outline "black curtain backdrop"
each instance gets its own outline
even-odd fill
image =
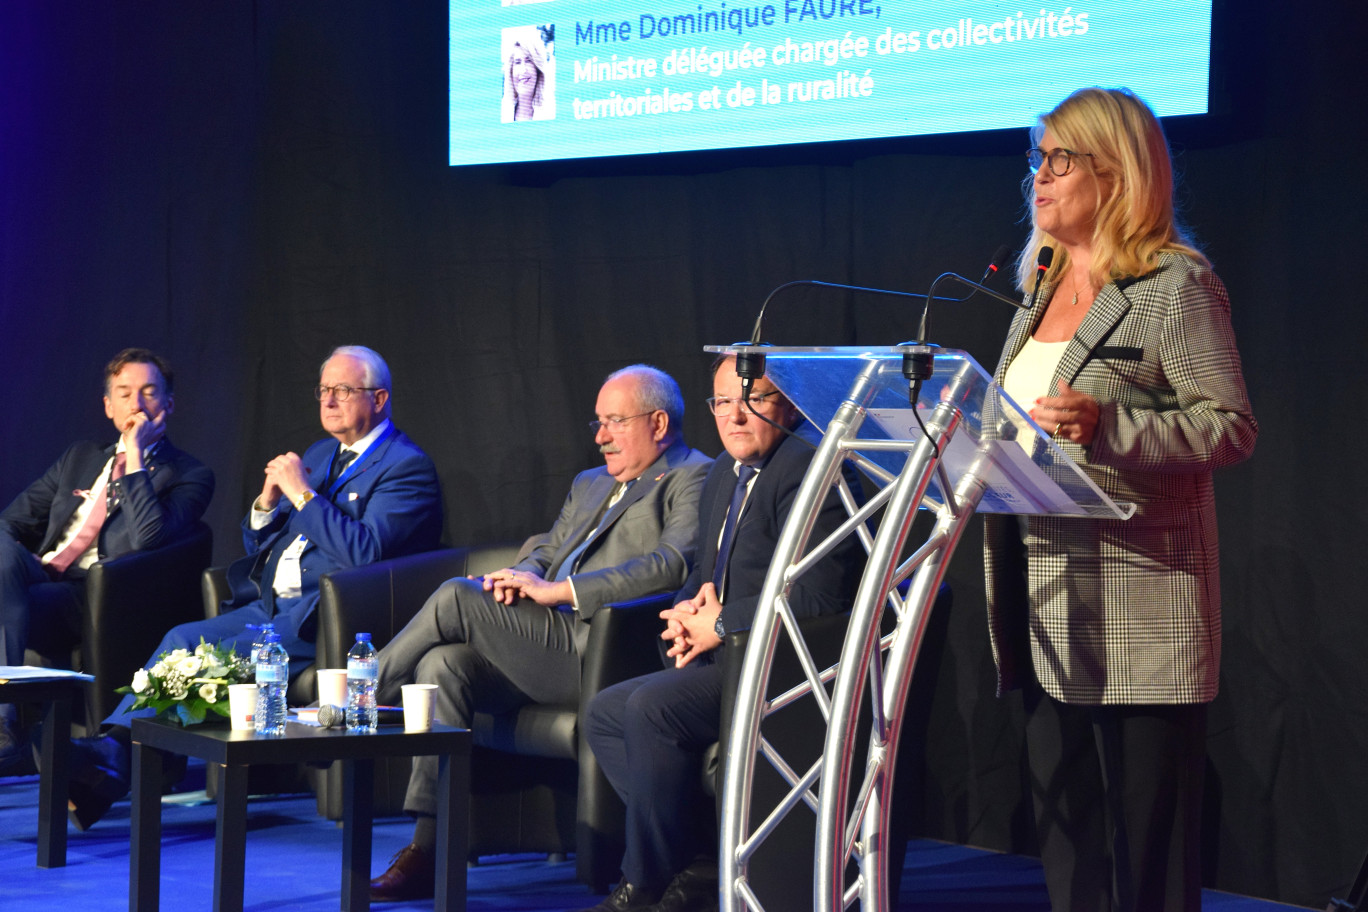
[[[219,488],[209,512],[219,563],[241,554],[238,526],[269,457],[320,437],[311,389],[319,363],[335,344],[371,344],[391,361],[396,422],[432,453],[441,471],[449,543],[521,537],[549,526],[573,474],[598,460],[586,425],[602,376],[623,364],[646,360],[676,375],[691,402],[686,427],[691,443],[712,454],[720,449],[705,408],[709,359],[701,346],[746,338],[760,303],[773,287],[799,277],[920,291],[943,269],[977,275],[997,244],[1022,242],[1025,129],[965,136],[548,165],[449,169],[445,164],[446,8],[444,2],[12,0],[0,5],[0,350],[8,377],[0,419],[0,500],[7,501],[78,436],[111,437],[99,403],[101,366],[117,348],[140,343],[167,354],[178,368],[173,438],[215,468]],[[1315,907],[1345,892],[1368,846],[1368,695],[1360,658],[1368,636],[1361,516],[1368,512],[1358,457],[1365,449],[1362,365],[1367,330],[1359,255],[1367,245],[1363,70],[1345,5],[1216,2],[1213,115],[1171,120],[1184,211],[1230,289],[1249,388],[1263,432],[1253,460],[1218,476],[1226,627],[1223,689],[1210,714],[1207,885]],[[1019,701],[993,698],[976,530],[952,563],[955,609],[937,620],[918,672],[899,801],[921,834],[1006,851],[1033,849],[1023,798]],[[897,300],[798,290],[774,301],[765,337],[779,344],[898,343],[915,333],[916,310]],[[993,365],[1011,313],[990,299],[935,312],[933,338]]]

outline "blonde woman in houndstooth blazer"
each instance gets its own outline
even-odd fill
[[[1001,692],[1022,688],[1037,831],[1053,908],[1061,911],[1200,909],[1200,820],[1207,704],[1217,692],[1221,636],[1218,547],[1211,471],[1249,457],[1258,432],[1244,384],[1224,286],[1174,221],[1171,160],[1161,125],[1146,104],[1127,90],[1089,88],[1073,93],[1033,127],[1026,191],[1034,226],[1018,270],[1024,293],[1033,289],[1039,252],[1048,245],[1055,252],[1031,309],[1017,312],[995,378],[1113,499],[1138,505],[1131,520],[989,517],[985,524],[989,624]]]

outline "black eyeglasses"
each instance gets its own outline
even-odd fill
[[[331,394],[340,402],[345,402],[349,400],[353,392],[374,392],[383,388],[373,388],[355,387],[344,385],[327,386],[321,385],[315,387],[314,392],[316,399],[322,401]]]
[[[587,423],[593,433],[597,434],[601,427],[606,425],[613,431],[620,431],[629,422],[635,418],[653,414],[655,410],[650,411],[629,416],[616,416],[610,417],[600,420],[594,420]]]
[[[1096,157],[1091,153],[1077,152],[1062,148],[1056,148],[1047,152],[1039,148],[1031,148],[1025,154],[1031,174],[1037,173],[1042,165],[1048,163],[1049,170],[1056,176],[1062,177],[1068,174],[1072,167],[1072,156]]]
[[[711,397],[706,400],[710,410],[717,417],[728,417],[743,399],[737,397]],[[772,390],[764,393],[751,395],[747,401],[753,405],[755,409],[761,411],[766,410],[767,406],[778,401],[768,398],[779,395],[779,390]]]

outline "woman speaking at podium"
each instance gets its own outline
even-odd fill
[[[1172,164],[1162,126],[1146,104],[1126,89],[1085,88],[1071,94],[1032,128],[1026,191],[1034,226],[1020,262],[1019,281],[1033,305],[1014,317],[996,374],[997,381],[1111,498],[1138,506],[1131,520],[990,516],[985,523],[989,625],[1001,692],[1023,688],[1027,745],[1037,831],[1052,907],[1059,910],[1196,910],[1200,908],[1200,825],[1207,705],[1217,693],[1221,638],[1218,545],[1211,472],[1249,457],[1257,434],[1231,326],[1226,289],[1174,219]]]

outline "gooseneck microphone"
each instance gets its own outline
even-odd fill
[[[963,303],[979,290],[1014,306],[1021,307],[1021,302],[1000,294],[981,284],[995,276],[1012,251],[1005,245],[1000,245],[978,283],[952,273],[943,274],[933,285],[930,294],[925,295],[909,292],[812,280],[795,280],[781,285],[772,290],[763,302],[754,325],[748,345],[757,346],[766,344],[761,341],[763,321],[768,305],[779,293],[793,287],[802,286],[829,288],[879,295],[909,297],[926,301],[922,314],[922,327],[918,341],[926,341],[927,312],[932,302]],[[742,402],[748,402],[753,382],[765,374],[765,356],[759,353],[738,353],[736,360],[736,370],[741,379]],[[961,298],[935,297],[935,286],[944,278],[952,278],[969,287],[971,293]]]
[[[997,249],[994,255],[979,282],[981,284],[986,284],[989,280],[995,276],[1011,255],[1011,249],[1006,245],[1000,245]]]
[[[931,301],[949,301],[960,303],[967,301],[977,293],[982,292],[1012,306],[1020,308],[1026,307],[1021,301],[999,293],[983,284],[996,273],[1010,256],[1010,249],[1004,245],[999,247],[980,282],[975,282],[960,275],[952,272],[943,273],[934,280],[927,296],[927,305],[923,310],[916,340],[913,344],[929,344],[930,306]],[[969,288],[969,293],[959,298],[949,298],[937,297],[935,293],[938,286],[945,281],[953,281]],[[915,370],[918,373],[924,372],[929,377],[929,363]]]
[[[749,353],[737,353],[736,358],[735,369],[737,374],[741,379],[741,398],[744,405],[749,405],[750,395],[754,381],[764,376],[765,372],[765,355],[758,353]],[[763,345],[768,344],[755,341],[742,344]]]
[[[1037,258],[1035,282],[1027,310],[1033,308],[1035,305],[1042,280],[1052,263],[1054,251],[1051,247],[1047,246],[1041,248]]]
[[[909,297],[923,299],[924,295],[908,292],[820,281],[808,279],[791,281],[774,288],[763,302],[754,325],[751,338],[747,344],[753,346],[766,345],[761,340],[763,320],[768,304],[781,292],[792,287],[805,286],[839,289],[880,295]],[[739,353],[736,357],[736,372],[741,378],[741,396],[743,403],[748,403],[753,382],[765,375],[765,355],[757,353]],[[942,299],[950,302],[955,299]]]

